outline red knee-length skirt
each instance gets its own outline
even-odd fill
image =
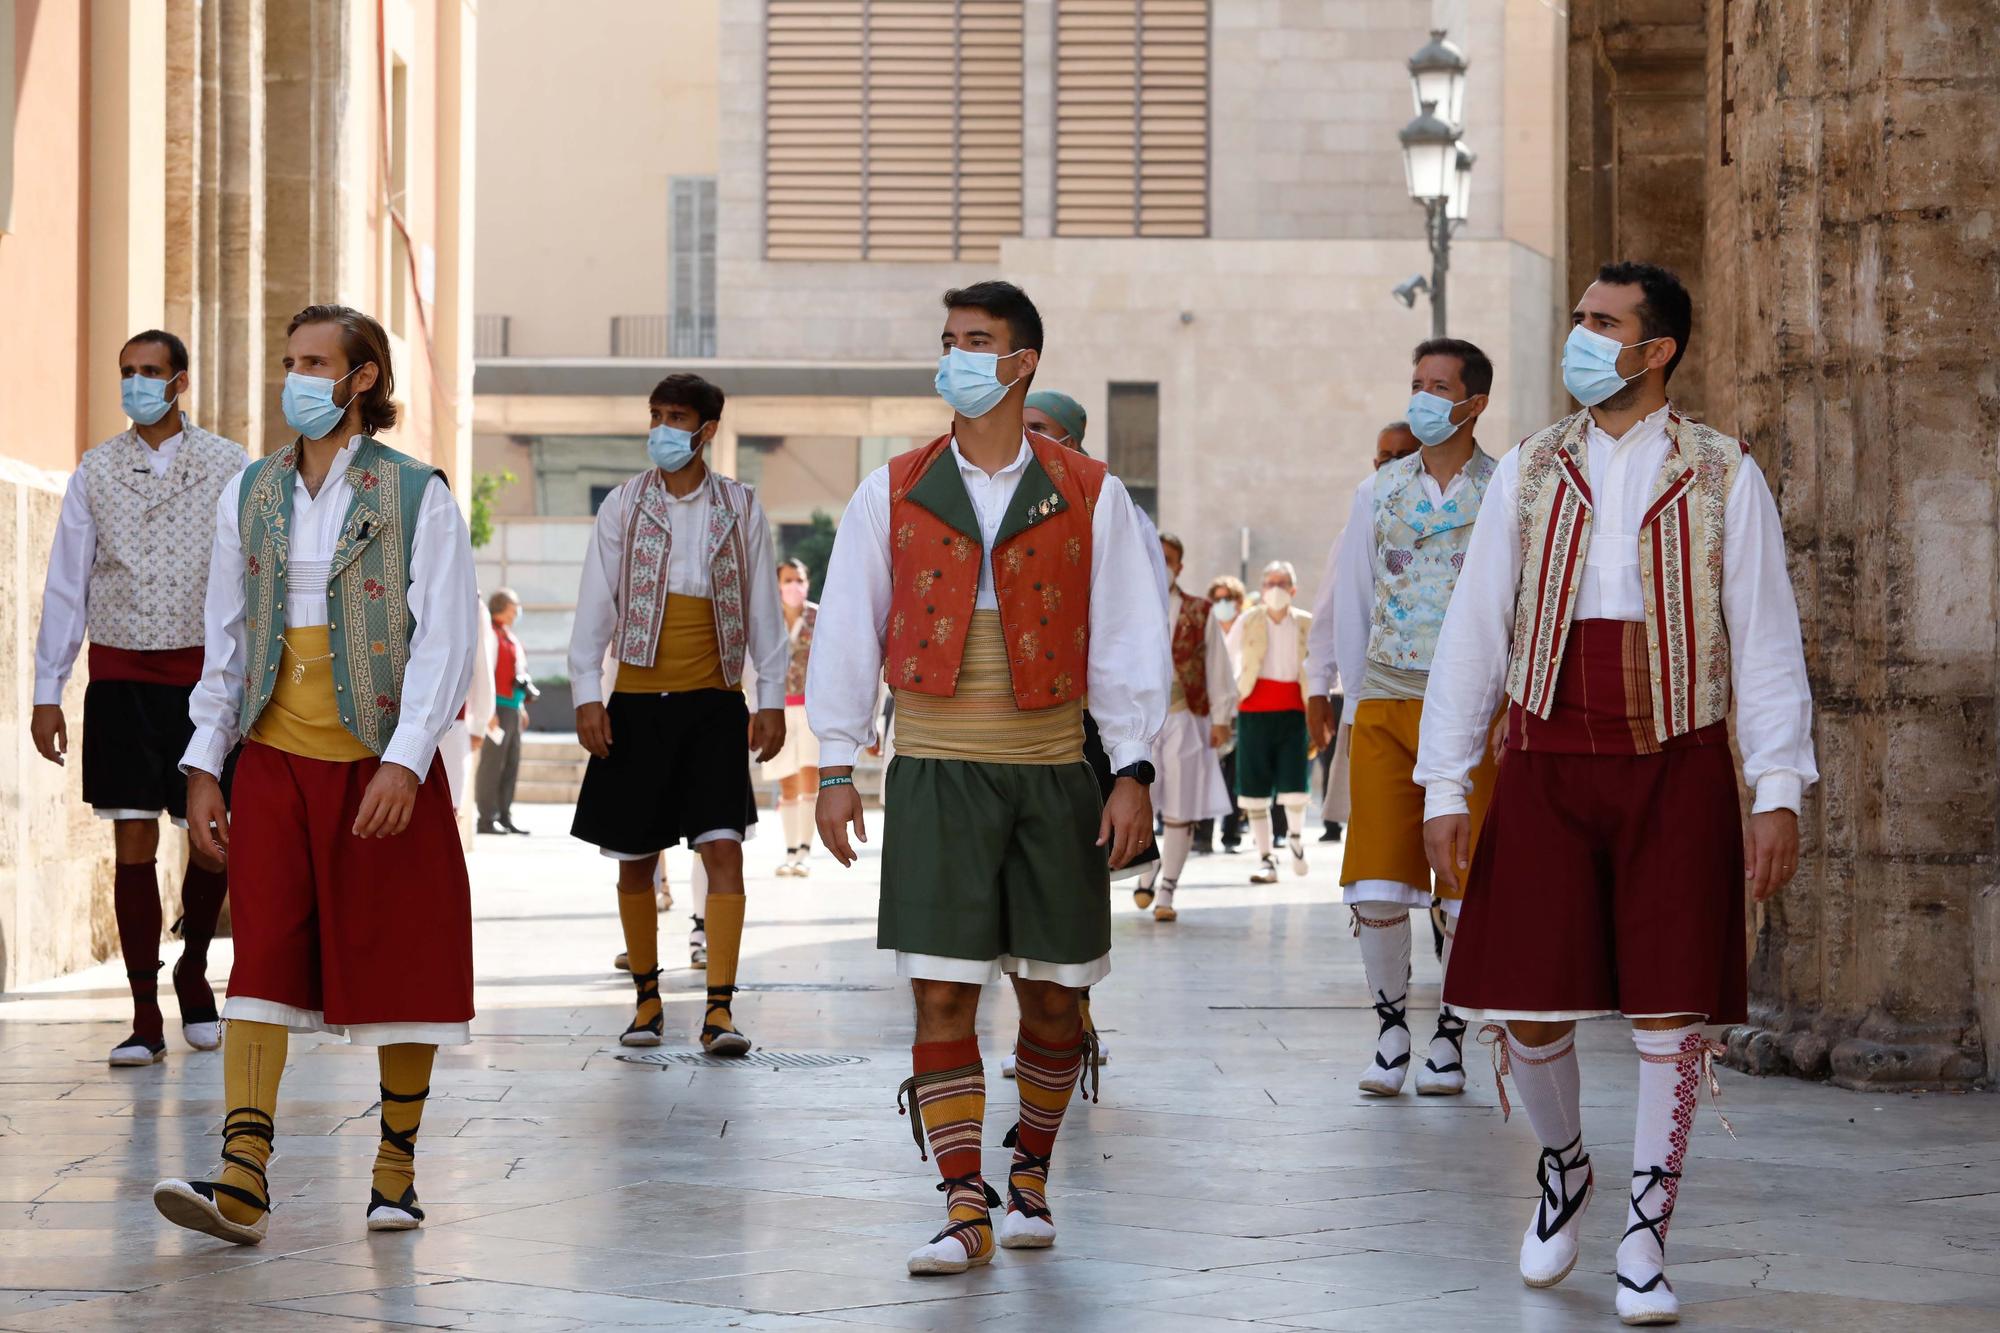
[[[442,761],[419,786],[409,827],[394,837],[362,839],[351,833],[362,798],[381,761],[374,758],[345,762],[312,759],[247,741],[237,770],[229,852],[235,955],[228,990],[233,1016],[347,1031],[356,1041],[370,1041],[369,1028],[388,1025],[374,1035],[381,1040],[446,1042],[474,1016],[469,879]]]
[[[1746,1019],[1745,883],[1738,787],[1724,723],[1658,744],[1654,739],[1642,625],[1582,620],[1573,625],[1551,718],[1539,721],[1514,707],[1488,810],[1474,854],[1443,991],[1446,1002],[1469,1017],[1564,1019],[1619,1013],[1630,1016],[1698,1015],[1717,1025]]]

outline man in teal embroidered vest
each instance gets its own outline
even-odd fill
[[[1392,1097],[1400,1092],[1412,1057],[1406,1011],[1411,949],[1409,907],[1430,908],[1435,891],[1423,844],[1423,790],[1412,781],[1425,686],[1440,629],[1496,462],[1478,447],[1474,434],[1493,382],[1493,364],[1477,346],[1460,339],[1430,339],[1414,349],[1408,425],[1422,446],[1416,454],[1387,463],[1361,483],[1340,544],[1331,594],[1335,615],[1332,637],[1351,726],[1351,815],[1341,876],[1343,898],[1353,915],[1369,991],[1380,1020],[1377,1046],[1358,1083],[1365,1093]],[[1462,1043],[1465,1023],[1441,1008],[1426,1060],[1417,1073],[1418,1093],[1451,1095],[1463,1092]],[[1443,914],[1442,964],[1449,967],[1461,891],[1441,882],[1435,889]],[[1472,809],[1482,813],[1492,774],[1488,763],[1473,786]]]
[[[244,1245],[262,1240],[270,1197],[264,1169],[272,1151],[277,1093],[290,1031],[328,1030],[379,1050],[383,1126],[368,1203],[369,1230],[410,1230],[423,1220],[414,1185],[414,1147],[437,1045],[468,1043],[472,1003],[469,884],[455,820],[457,766],[441,763],[436,750],[467,693],[478,634],[476,581],[465,524],[442,474],[374,438],[397,420],[387,335],[372,318],[342,306],[308,306],[289,327],[283,409],[299,439],[240,472],[218,498],[206,613],[206,660],[189,709],[196,730],[180,766],[189,774],[189,832],[197,846],[232,863],[236,955],[224,1008],[225,1164],[213,1181],[161,1180],[153,1198],[170,1222]],[[234,812],[225,815],[215,775],[240,737]]]

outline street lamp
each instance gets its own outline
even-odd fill
[[[1434,337],[1446,336],[1446,282],[1451,234],[1469,215],[1471,173],[1477,157],[1461,141],[1466,58],[1447,38],[1443,30],[1432,30],[1430,42],[1408,60],[1412,92],[1418,113],[1399,133],[1409,194],[1425,211],[1426,236],[1434,262],[1428,284]],[[1408,306],[1415,292],[1406,284],[1394,294]]]

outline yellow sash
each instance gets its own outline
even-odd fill
[[[639,667],[628,663],[619,665],[614,688],[615,693],[672,693],[711,688],[726,688],[711,600],[671,593],[667,598],[655,657],[651,666]]]
[[[895,749],[900,756],[1007,764],[1056,764],[1078,762],[1083,758],[1082,700],[1075,699],[1051,708],[1021,711],[1015,703],[1000,615],[997,610],[974,611],[954,695],[940,696],[896,690]]]
[[[300,756],[329,761],[348,762],[372,757],[372,752],[341,723],[332,669],[327,625],[286,629],[276,680],[269,702],[259,714],[248,739]]]

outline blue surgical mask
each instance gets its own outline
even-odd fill
[[[669,472],[677,471],[686,466],[694,456],[696,448],[694,437],[696,433],[665,425],[653,426],[648,436],[647,447],[649,457],[655,466]]]
[[[295,372],[288,373],[281,395],[281,408],[289,425],[307,439],[318,440],[329,434],[344,418],[348,404],[334,402],[334,388],[362,368],[358,366],[337,381]]]
[[[1639,375],[1624,378],[1617,370],[1618,358],[1628,346],[1577,323],[1572,329],[1562,352],[1562,373],[1566,390],[1586,408],[1602,403]],[[1628,345],[1636,348],[1662,339],[1655,338]]]
[[[970,352],[953,346],[941,356],[934,382],[937,393],[962,416],[972,418],[983,416],[1001,401],[1012,386],[1012,382],[1003,385],[998,379],[997,366],[1002,357],[995,354]],[[1009,358],[1021,353],[1008,353]]]
[[[1233,621],[1238,613],[1238,605],[1234,599],[1224,598],[1214,601],[1214,613],[1218,619],[1225,623]]]
[[[168,411],[174,400],[166,391],[173,378],[162,380],[134,374],[121,380],[121,400],[124,413],[138,425],[151,425],[159,421]]]
[[[1406,414],[1412,432],[1425,447],[1439,446],[1457,433],[1463,423],[1454,423],[1451,419],[1452,412],[1471,398],[1454,403],[1434,393],[1420,391],[1412,394]]]

